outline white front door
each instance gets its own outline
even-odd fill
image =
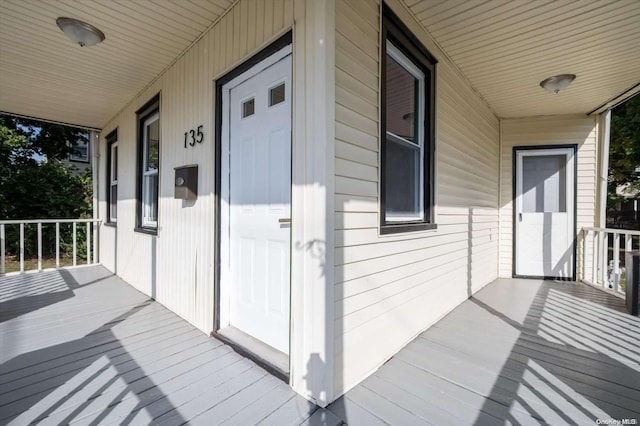
[[[277,59],[270,58],[263,62],[264,69],[253,69],[226,85],[228,103],[223,105],[227,126],[223,126],[223,132],[228,131],[228,137],[223,139],[222,178],[223,214],[221,234],[221,253],[227,252],[221,259],[221,293],[228,297],[226,325],[232,326],[282,352],[289,354],[290,294],[291,141],[291,54]]]
[[[574,187],[574,148],[516,149],[515,234],[515,276],[558,278],[566,278],[570,279],[574,277],[574,258],[575,222]]]

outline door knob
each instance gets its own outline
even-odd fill
[[[291,218],[282,218],[278,219],[278,222],[282,224],[291,223]]]

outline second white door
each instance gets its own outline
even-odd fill
[[[575,227],[574,208],[574,163],[574,148],[542,148],[517,150],[516,159],[515,240],[515,276],[573,279],[574,274],[574,251]]]
[[[229,299],[229,325],[234,327],[284,353],[289,353],[290,293],[290,253],[291,177],[291,56],[290,54],[230,89],[228,107],[229,127],[227,171],[228,175],[228,243],[229,257],[227,281]]]

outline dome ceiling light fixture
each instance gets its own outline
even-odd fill
[[[58,26],[73,42],[78,43],[81,47],[88,46],[92,46],[105,40],[105,36],[104,33],[94,26],[82,21],[73,18],[65,17],[60,17],[55,20]]]
[[[576,78],[576,74],[560,74],[548,78],[540,82],[540,86],[544,89],[548,91],[556,94],[560,91],[566,89]]]

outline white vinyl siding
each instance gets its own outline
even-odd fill
[[[335,303],[334,376],[336,396],[340,395],[377,368],[414,337],[497,276],[498,242],[498,191],[499,121],[487,105],[397,1],[386,2],[438,60],[436,88],[436,140],[435,177],[437,230],[381,236],[379,232],[379,106],[380,3],[373,0],[336,1],[336,100],[335,185]]]
[[[578,146],[577,157],[576,206],[577,230],[595,225],[595,217],[597,162],[597,145],[596,118],[582,115],[566,115],[562,116],[548,116],[502,120],[501,183],[500,244],[499,273],[501,277],[511,277],[513,272],[513,168],[513,146],[537,146],[574,144]],[[580,273],[582,256],[578,252],[576,272]]]
[[[207,334],[212,331],[214,310],[214,196],[214,80],[223,75],[267,45],[293,25],[294,0],[266,0],[262,1],[240,0],[227,12],[184,54],[150,84],[102,128],[111,130],[118,127],[119,151],[119,198],[117,227],[101,227],[100,252],[104,265],[142,292],[151,296]],[[136,225],[136,150],[137,132],[136,111],[158,93],[161,93],[161,147],[158,215],[160,219],[157,237],[132,231]],[[187,205],[181,200],[174,198],[174,167],[200,163],[198,182],[198,200]],[[203,125],[203,142],[185,150],[183,142],[185,131]],[[101,181],[106,182],[106,144],[103,137],[101,145]],[[100,184],[100,217],[106,218],[106,185]]]

